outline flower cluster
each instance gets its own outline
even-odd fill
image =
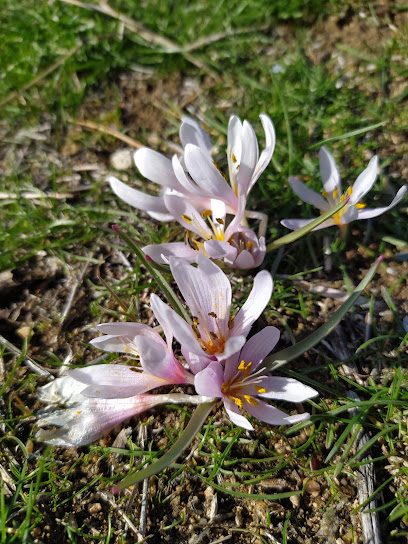
[[[160,221],[177,221],[185,230],[184,241],[146,246],[143,250],[148,260],[167,265],[190,312],[183,317],[157,295],[150,294],[150,306],[164,336],[146,324],[130,322],[105,323],[98,326],[101,336],[91,341],[92,346],[106,351],[124,354],[122,363],[94,365],[70,370],[66,374],[40,389],[39,398],[50,405],[39,417],[39,427],[58,426],[58,430],[40,429],[36,435],[39,439],[55,445],[80,446],[96,440],[125,420],[163,403],[191,403],[196,405],[220,399],[233,423],[248,430],[253,430],[252,418],[274,425],[285,425],[300,422],[311,417],[299,404],[317,395],[317,391],[292,378],[270,375],[263,362],[278,342],[279,330],[269,325],[251,336],[251,328],[267,306],[272,296],[273,282],[271,274],[264,269],[255,275],[251,292],[236,312],[232,311],[232,285],[221,267],[247,269],[258,267],[266,255],[264,214],[246,209],[249,193],[270,161],[275,147],[275,134],[272,122],[267,115],[260,115],[266,142],[260,155],[255,131],[248,122],[232,116],[229,121],[227,150],[228,178],[219,170],[211,155],[212,147],[209,137],[194,120],[184,118],[179,131],[184,152],[171,160],[148,148],[136,151],[134,159],[143,176],[162,187],[161,195],[151,195],[135,190],[114,177],[108,178],[112,189],[124,201]],[[320,167],[324,189],[323,195],[314,192],[296,178],[290,178],[290,185],[298,196],[329,216],[318,228],[336,225],[343,226],[356,219],[368,219],[381,214],[400,202],[408,189],[403,186],[388,207],[367,210],[361,200],[375,183],[379,161],[375,156],[353,185],[343,194],[338,170],[331,154],[323,147],[320,152]],[[270,405],[270,399],[298,404],[298,414],[291,414]],[[196,394],[154,392],[158,387],[175,385],[194,389]],[[281,223],[291,229],[299,229],[314,220],[285,219]],[[248,225],[247,219],[260,219],[260,232],[258,236]]]

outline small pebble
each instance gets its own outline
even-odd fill
[[[119,149],[113,153],[110,157],[110,163],[113,168],[117,170],[127,170],[133,167],[133,150],[129,148]]]
[[[102,509],[102,507],[100,503],[94,503],[89,505],[88,506],[88,512],[91,514],[95,514],[101,511]]]
[[[315,497],[317,497],[320,493],[320,485],[317,481],[313,480],[309,480],[309,481],[306,480],[305,490],[310,494]],[[305,480],[304,483],[305,485]]]

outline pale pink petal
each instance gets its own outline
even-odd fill
[[[137,355],[136,351],[131,348],[128,341],[122,337],[107,335],[103,336],[92,339],[89,343],[98,349],[109,352],[118,353],[123,353],[132,355]]]
[[[339,195],[343,194],[341,184],[340,177],[334,158],[325,146],[320,149],[319,153],[320,171],[322,179],[324,190],[329,194],[331,194],[337,189]]]
[[[254,430],[254,428],[248,420],[240,413],[238,408],[234,402],[228,398],[224,397],[224,405],[227,413],[233,423],[238,426],[244,428],[248,430]]]
[[[340,218],[340,224],[345,225],[357,219],[358,219],[358,212],[357,208],[353,205],[351,205],[347,204],[345,207],[346,211],[345,212]]]
[[[252,361],[251,374],[255,371],[264,359],[273,349],[279,340],[280,332],[276,327],[270,326],[264,328],[249,339],[245,344],[241,352],[240,358],[247,363]]]
[[[246,205],[246,194],[240,194],[238,201],[238,207],[237,212],[235,216],[225,231],[225,239],[228,241],[231,237],[238,229],[244,216]]]
[[[105,323],[97,325],[97,329],[102,333],[114,336],[122,336],[133,340],[134,337],[140,335],[148,337],[155,341],[164,343],[164,342],[160,335],[152,328],[145,324],[133,322],[113,322],[109,323]]]
[[[190,263],[196,262],[198,252],[183,242],[172,242],[174,243],[154,244],[148,245],[142,248],[144,254],[158,264],[168,264],[170,257],[178,257]]]
[[[208,356],[201,356],[191,352],[184,348],[184,346],[181,346],[181,352],[188,366],[193,374],[196,374],[206,368],[210,363],[214,361],[214,357]]]
[[[224,373],[222,365],[218,362],[211,362],[207,367],[195,375],[194,385],[197,393],[200,395],[214,397],[222,397],[223,395],[221,389],[224,377]]]
[[[188,144],[185,149],[184,159],[189,173],[193,179],[201,188],[214,197],[224,201],[233,207],[236,207],[237,200],[233,190],[218,170],[206,152],[204,152],[196,146]]]
[[[164,329],[172,331],[173,335],[184,348],[189,351],[198,355],[206,356],[205,352],[202,349],[190,325],[170,307],[165,304],[157,295],[151,295],[150,300],[152,309],[157,319]]]
[[[188,117],[182,117],[182,122],[179,133],[181,142],[184,148],[189,144],[193,144],[201,149],[206,151],[211,155],[212,148],[212,144],[210,139],[207,134],[195,120]]]
[[[251,269],[255,267],[255,262],[253,257],[251,253],[247,250],[242,250],[239,254],[237,258],[235,260],[232,265],[235,268],[243,270],[247,270]]]
[[[174,172],[179,182],[186,192],[195,195],[202,195],[203,193],[202,189],[195,184],[192,180],[186,173],[178,157],[175,154],[172,159],[172,164]]]
[[[316,207],[320,210],[325,212],[329,210],[330,206],[328,202],[321,194],[314,191],[309,188],[302,182],[298,179],[291,176],[289,180],[290,185],[293,190],[303,201],[312,205]]]
[[[140,336],[135,338],[135,342],[140,355],[140,359],[141,365],[145,371],[164,380],[170,384],[176,384],[189,383],[193,380],[191,374],[177,361],[172,352],[166,347],[145,337]]]
[[[374,184],[377,176],[378,168],[378,157],[374,156],[370,161],[367,167],[358,177],[353,185],[349,203],[354,204],[358,203],[370,190]]]
[[[258,400],[258,405],[256,406],[252,405],[245,401],[244,404],[245,410],[251,415],[261,421],[274,425],[287,425],[292,424],[309,419],[311,414],[305,413],[292,416],[287,415],[286,413],[262,401]]]
[[[247,336],[248,333],[253,324],[263,311],[269,302],[272,294],[273,286],[273,282],[271,274],[265,270],[260,272],[255,276],[252,290],[245,303],[236,316],[234,326],[230,334],[236,336],[240,335]]]
[[[237,253],[237,249],[227,242],[212,239],[204,242],[204,248],[207,253],[211,259],[221,259],[227,262],[232,264],[235,260]]]
[[[134,153],[134,161],[141,174],[148,179],[165,187],[180,190],[180,185],[173,171],[171,160],[165,157],[161,154],[148,148],[141,148]]]
[[[111,175],[108,179],[110,186],[114,193],[125,202],[131,206],[148,213],[152,212],[162,214],[163,221],[169,221],[174,219],[172,215],[168,213],[167,207],[166,207],[163,196],[153,196],[134,189],[112,176]]]
[[[220,362],[226,359],[239,352],[245,343],[246,337],[242,335],[240,336],[233,336],[227,339],[222,353],[216,353],[215,355]]]
[[[407,189],[406,185],[401,187],[392,201],[389,206],[372,209],[364,209],[358,210],[358,219],[367,219],[379,216],[392,208],[398,204],[402,200],[406,193]]]
[[[263,379],[261,386],[266,389],[266,393],[259,394],[260,397],[287,401],[295,403],[299,403],[318,395],[317,391],[297,380],[296,379],[276,376],[269,377],[269,376]]]

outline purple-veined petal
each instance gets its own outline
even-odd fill
[[[231,334],[235,336],[240,335],[247,336],[250,329],[253,324],[263,311],[269,302],[273,288],[273,282],[271,274],[265,270],[260,272],[255,276],[252,290],[243,306],[239,311],[235,318],[235,322]]]
[[[237,203],[236,196],[230,186],[218,170],[208,155],[195,145],[187,144],[185,151],[184,158],[188,171],[193,179],[203,190],[217,198],[229,204],[230,206],[235,207]]]
[[[114,193],[125,202],[131,206],[148,213],[153,212],[161,214],[164,218],[163,220],[169,221],[174,219],[172,215],[169,214],[165,204],[163,196],[153,196],[137,190],[130,187],[113,176],[109,176],[108,179],[110,186]]]
[[[244,408],[249,414],[261,421],[274,425],[287,425],[296,423],[310,418],[310,413],[305,413],[292,416],[287,415],[286,413],[258,399],[258,404],[255,406],[244,401]]]
[[[337,187],[338,195],[342,194],[342,189],[341,184],[340,177],[334,158],[324,145],[319,152],[320,173],[321,175],[324,189],[328,194],[332,194]]]
[[[179,133],[181,142],[184,148],[187,144],[191,144],[195,145],[201,149],[207,151],[211,155],[212,148],[212,144],[210,139],[207,134],[195,120],[188,117],[182,117],[182,122]]]
[[[357,204],[370,190],[374,184],[377,176],[378,168],[378,157],[374,156],[370,161],[367,167],[358,177],[353,185],[351,194],[349,204]]]
[[[145,337],[140,336],[135,338],[135,342],[139,352],[141,365],[146,372],[163,379],[170,384],[192,383],[192,376],[177,360],[170,349]]]
[[[172,330],[173,335],[184,348],[189,351],[198,355],[206,356],[205,352],[202,349],[190,325],[171,308],[164,303],[157,295],[152,294],[150,297],[150,301],[151,307],[157,319],[162,326],[164,330]]]
[[[372,209],[364,209],[358,210],[358,219],[367,219],[379,216],[392,208],[398,204],[402,200],[405,195],[407,190],[407,185],[403,185],[398,191],[396,195],[389,206]]]
[[[277,376],[268,377],[263,378],[261,386],[266,389],[266,393],[259,394],[260,397],[274,399],[283,400],[295,403],[299,403],[318,395],[318,392],[312,388],[295,379]]]
[[[174,173],[171,160],[165,157],[161,154],[149,148],[141,148],[134,153],[134,161],[141,174],[148,179],[163,186],[177,190],[182,189]]]
[[[250,338],[245,344],[239,357],[247,363],[252,361],[251,374],[255,371],[264,359],[273,349],[279,340],[280,332],[276,327],[268,326],[263,329]]]
[[[235,403],[231,399],[224,397],[224,405],[227,413],[233,423],[238,426],[244,428],[248,430],[254,430],[254,428],[248,420],[240,413],[238,408]]]
[[[328,202],[321,194],[314,191],[306,186],[305,184],[295,177],[290,176],[289,181],[290,185],[293,190],[303,201],[312,205],[316,207],[320,210],[325,212],[329,210],[330,206]]]
[[[198,267],[196,268],[178,259],[170,258],[170,267],[174,278],[193,316],[197,317],[199,322],[198,327],[200,332],[204,329],[211,331],[218,336],[220,331],[225,338],[228,334],[228,322],[230,314],[231,298],[231,285],[226,276],[218,266],[214,264],[211,260],[199,254],[197,258]]]
[[[224,371],[222,365],[218,362],[212,362],[206,367],[195,375],[194,384],[197,393],[200,395],[216,397],[222,397],[223,395],[221,391],[224,375]]]
[[[172,242],[174,243],[154,244],[148,245],[142,248],[144,254],[158,264],[168,264],[170,257],[178,257],[190,263],[196,262],[198,252],[183,242]]]

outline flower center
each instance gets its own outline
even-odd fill
[[[322,192],[322,194],[328,201],[331,207],[333,207],[342,202],[347,198],[345,197],[350,197],[352,193],[352,187],[350,186],[345,193],[343,193],[339,199],[338,190],[336,187],[331,194],[325,191]],[[341,223],[341,219],[346,212],[349,205],[346,205],[338,212],[332,216],[333,220],[340,226],[345,226]],[[358,209],[362,209],[367,206],[363,203],[356,203],[355,206]],[[325,213],[323,210],[321,214]]]
[[[264,376],[260,376],[255,373],[251,375],[252,362],[247,363],[243,360],[242,360],[234,377],[227,382],[223,382],[221,388],[221,392],[230,399],[241,409],[243,406],[243,402],[245,401],[254,406],[259,405],[258,401],[254,398],[254,394],[266,393],[266,389],[258,385],[264,378]]]

